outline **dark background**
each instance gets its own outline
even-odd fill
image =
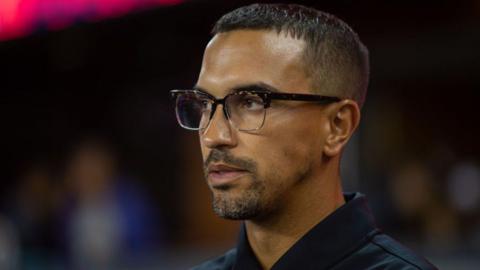
[[[42,165],[53,175],[49,183],[52,187],[63,185],[62,175],[74,147],[87,138],[101,138],[114,150],[120,172],[132,179],[144,192],[154,210],[160,232],[149,251],[148,265],[184,269],[229,246],[234,240],[235,225],[227,225],[230,229],[220,234],[224,224],[210,214],[208,192],[203,184],[195,135],[177,127],[168,90],[176,88],[189,88],[195,83],[204,47],[210,38],[209,32],[213,24],[222,14],[251,1],[189,1],[177,6],[154,9],[96,23],[79,23],[62,31],[50,32],[40,29],[30,36],[0,43],[0,127],[1,171],[0,208],[5,217],[15,216],[15,209],[11,206],[24,173],[33,167]],[[367,193],[384,229],[426,256],[443,269],[476,269],[479,265],[473,254],[480,252],[480,188],[474,184],[480,182],[479,165],[480,159],[479,126],[480,2],[476,1],[296,1],[337,15],[353,27],[370,50],[371,62],[371,80],[361,126],[352,144],[347,163],[345,186]],[[38,240],[35,250],[44,248],[51,257],[44,264],[64,265],[63,252],[56,236]],[[436,203],[427,216],[421,211],[402,211],[403,199],[409,202],[431,196]],[[466,191],[475,203],[466,208],[457,207],[455,195]],[[456,178],[469,175],[462,186],[456,187]],[[428,178],[424,186],[415,181],[401,181],[405,179]],[[20,241],[21,250],[28,250],[30,242]],[[55,225],[48,225],[46,230],[56,232]],[[197,204],[205,204],[201,211],[196,210]],[[19,255],[20,266],[26,257]],[[204,194],[197,198],[190,194]]]

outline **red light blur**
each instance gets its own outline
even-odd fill
[[[0,41],[24,36],[39,28],[51,30],[56,30],[64,28],[76,22],[86,22],[121,16],[135,10],[144,9],[151,7],[160,6],[175,5],[184,1],[182,0],[0,0]]]

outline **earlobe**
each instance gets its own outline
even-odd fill
[[[324,154],[330,157],[335,157],[333,156],[339,155],[358,126],[360,119],[360,110],[358,105],[355,101],[351,100],[344,100],[336,104],[335,109],[331,111],[331,115],[329,118],[329,134],[327,135],[324,147]]]

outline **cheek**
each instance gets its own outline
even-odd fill
[[[204,161],[205,161],[208,156],[209,152],[210,154],[210,149],[204,145],[203,141],[202,143],[202,138],[201,134],[198,134],[198,140],[200,147],[202,157]]]
[[[255,144],[246,142],[246,145],[252,146],[255,145],[255,147],[251,147],[251,153],[255,153],[252,157],[258,162],[259,171],[265,174],[273,174],[274,172],[277,176],[284,177],[288,177],[300,173],[305,172],[308,168],[317,158],[321,157],[320,144],[321,141],[316,130],[310,125],[300,124],[285,123],[285,120],[282,125],[272,125],[266,126],[264,134],[255,139],[259,140]],[[268,175],[263,176],[269,178]]]
[[[206,148],[202,143],[200,139],[200,146],[201,154],[203,158],[204,161],[207,158],[208,154],[207,146]]]
[[[302,173],[306,170],[310,163],[311,155],[311,150],[310,146],[306,143],[304,138],[295,136],[288,136],[283,139],[276,152],[274,157],[277,163],[277,168],[286,176],[292,176],[292,174],[297,174]]]

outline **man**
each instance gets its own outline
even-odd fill
[[[173,90],[172,94],[176,101],[176,114],[180,125],[191,130],[198,130],[207,181],[213,195],[213,209],[220,217],[244,221],[236,248],[216,259],[207,262],[194,269],[435,269],[432,265],[399,244],[376,228],[364,195],[357,193],[343,195],[339,170],[340,155],[360,122],[360,108],[363,104],[368,82],[368,52],[355,33],[348,25],[331,15],[298,5],[253,4],[233,11],[223,16],[216,24],[213,30],[214,36],[206,48],[199,77],[194,90]]]

